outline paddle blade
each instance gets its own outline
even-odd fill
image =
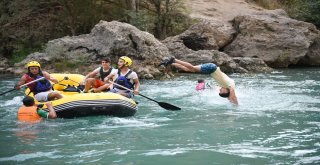
[[[181,110],[181,108],[170,104],[169,103],[161,102],[157,102],[159,105],[160,106],[165,109],[168,110],[174,111]]]

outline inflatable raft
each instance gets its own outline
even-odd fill
[[[79,84],[85,76],[77,74],[50,74],[54,77],[59,81],[58,83],[53,85],[53,89],[60,92],[64,96],[62,99],[51,101],[52,104],[59,118],[69,118],[89,116],[95,116],[100,115],[120,117],[125,117],[132,116],[136,113],[137,109],[137,105],[135,101],[118,94],[112,93],[81,93],[78,88]],[[44,103],[41,102],[36,104],[44,104],[42,109],[47,110],[47,108]],[[26,89],[26,94],[28,94],[30,90]],[[32,96],[32,93],[28,95]]]

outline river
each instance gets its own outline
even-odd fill
[[[235,80],[237,87],[237,94],[240,106],[232,106],[227,100],[219,97],[216,90],[209,89],[199,93],[195,89],[197,79],[202,78],[214,86],[209,76],[193,74],[183,74],[179,77],[166,81],[146,80],[141,81],[141,93],[158,101],[165,102],[181,107],[182,111],[168,111],[162,108],[156,103],[139,96],[134,97],[139,103],[139,111],[132,117],[122,118],[101,116],[70,119],[47,120],[39,124],[28,125],[17,122],[16,114],[23,97],[23,91],[15,91],[1,97],[0,104],[0,164],[102,164],[125,165],[154,165],[173,164],[177,165],[242,164],[291,164],[320,164],[320,68],[315,68],[278,70],[271,73],[251,74],[233,74],[229,76]],[[10,90],[19,79],[15,77],[2,75],[0,82],[0,91]]]

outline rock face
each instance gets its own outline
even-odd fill
[[[272,69],[267,66],[261,59],[255,68],[246,66],[243,61],[250,61],[249,57],[245,60],[243,59],[235,61],[227,54],[218,50],[222,48],[229,44],[232,40],[236,32],[232,26],[228,26],[219,22],[214,21],[202,20],[203,21],[192,26],[188,30],[181,34],[173,37],[170,37],[162,41],[168,48],[170,52],[170,54],[174,56],[179,59],[190,62],[194,65],[199,65],[197,64],[212,62],[218,65],[224,72],[231,73],[236,72],[240,73],[253,72],[260,72],[271,71]],[[258,60],[251,60],[251,64]],[[246,67],[238,65],[241,64]]]
[[[1,56],[0,57],[0,73],[6,73],[11,71],[9,70],[6,69],[10,66],[9,65],[8,60],[5,58]]]
[[[190,27],[188,30],[181,34],[173,38],[177,39],[182,41],[185,46],[195,51],[200,50],[217,50],[225,46],[231,42],[232,42],[233,38],[236,32],[233,28],[233,27],[227,24],[225,24],[219,21],[215,21],[201,20],[202,21]]]
[[[290,19],[283,10],[264,11],[253,13],[249,15],[239,15],[234,18],[233,22],[223,22],[216,20],[201,20],[197,23],[181,34],[167,38],[161,42],[149,33],[141,31],[131,25],[114,21],[111,22],[101,21],[92,29],[91,33],[77,36],[59,38],[48,42],[46,50],[42,53],[34,53],[30,55],[23,61],[15,65],[15,67],[10,69],[6,69],[7,63],[0,63],[0,69],[7,70],[17,73],[23,72],[23,67],[29,60],[36,60],[40,62],[45,69],[57,72],[66,72],[67,68],[72,73],[80,73],[84,74],[96,68],[99,64],[101,59],[105,57],[110,57],[115,66],[120,56],[129,56],[133,61],[133,70],[137,72],[140,78],[151,79],[170,76],[167,71],[171,68],[157,67],[161,60],[170,56],[174,56],[178,58],[196,65],[203,63],[213,62],[220,66],[223,71],[227,73],[240,72],[238,73],[255,72],[268,72],[272,70],[270,67],[276,68],[287,67],[294,65],[309,66],[320,66],[320,32],[314,25],[304,22]]]
[[[115,21],[110,22],[100,21],[92,30],[90,34],[70,37],[69,36],[53,40],[48,42],[46,50],[43,54],[48,59],[38,58],[40,54],[36,55],[35,54],[31,55],[26,59],[15,66],[20,67],[26,64],[31,59],[41,60],[39,62],[46,64],[46,61],[54,62],[56,69],[52,68],[47,68],[56,70],[63,66],[73,66],[74,68],[73,72],[82,72],[85,70],[94,69],[103,57],[110,57],[114,64],[116,64],[119,57],[124,56],[130,57],[133,61],[132,69],[136,71],[141,78],[145,78],[152,79],[163,75],[157,68],[157,65],[163,57],[168,56],[169,52],[165,45],[156,39],[152,34],[145,32],[139,30],[132,25]]]
[[[277,68],[286,67],[290,65],[297,65],[302,64],[311,66],[315,65],[319,66],[320,57],[319,44],[320,33],[313,24],[290,19],[283,10],[273,10],[275,11],[261,12],[252,15],[248,15],[238,16],[234,18],[234,26],[237,31],[237,35],[232,43],[224,48],[224,52],[233,57],[254,57],[263,59],[269,66]]]

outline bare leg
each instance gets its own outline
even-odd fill
[[[56,92],[52,92],[48,94],[48,101],[60,99],[63,97],[60,93]]]
[[[195,66],[190,63],[176,59],[175,58],[175,63],[171,64],[174,66],[188,72],[200,72],[200,65]]]
[[[85,83],[85,87],[84,92],[88,92],[88,91],[92,86],[92,84],[93,86],[95,82],[95,78],[88,78]]]
[[[94,90],[95,93],[103,91],[108,89],[110,85],[109,84],[105,84],[105,85],[99,87]]]

